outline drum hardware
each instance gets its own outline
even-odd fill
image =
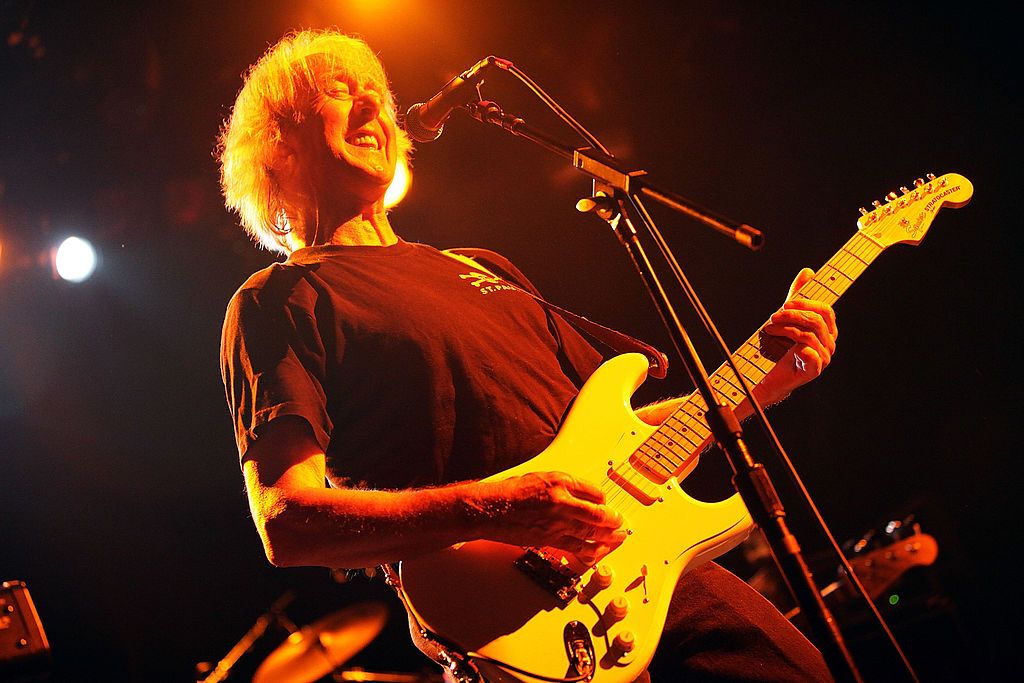
[[[384,627],[388,614],[386,605],[376,602],[363,602],[344,608],[295,631],[262,662],[252,679],[253,683],[311,683],[329,675],[345,675],[339,668],[376,638]],[[405,674],[376,674],[355,670],[351,672],[352,678],[339,678],[335,680],[370,681],[417,681],[417,678],[373,678],[372,676],[401,676]]]
[[[297,626],[282,612],[294,598],[294,591],[288,590],[273,603],[270,609],[259,617],[253,625],[220,661],[215,666],[210,662],[202,662],[196,665],[197,680],[203,683],[219,683],[227,678],[235,664],[265,633],[268,628],[274,624],[280,625],[290,633],[297,631]]]

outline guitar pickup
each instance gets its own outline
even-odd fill
[[[568,605],[579,593],[578,585],[581,578],[565,565],[556,557],[537,548],[530,548],[521,557],[514,561],[514,565],[551,594],[560,600],[563,606]]]
[[[618,470],[610,468],[607,475],[610,479],[643,505],[648,506],[660,501],[661,497],[656,490],[656,486],[644,476],[628,465],[619,469],[624,469],[633,476],[628,477]]]

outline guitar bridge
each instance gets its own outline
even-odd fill
[[[523,555],[514,561],[514,565],[538,584],[558,599],[564,607],[577,596],[579,592],[578,585],[581,578],[554,556],[537,548],[529,548]]]

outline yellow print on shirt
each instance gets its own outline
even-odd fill
[[[482,273],[475,271],[465,274],[460,274],[460,278],[466,280],[472,280],[471,284],[479,289],[481,294],[488,294],[496,291],[515,290],[515,287],[503,282],[501,278],[495,276]]]

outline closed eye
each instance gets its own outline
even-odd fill
[[[334,99],[350,99],[354,97],[348,90],[347,88],[328,88],[323,90],[323,94]]]

